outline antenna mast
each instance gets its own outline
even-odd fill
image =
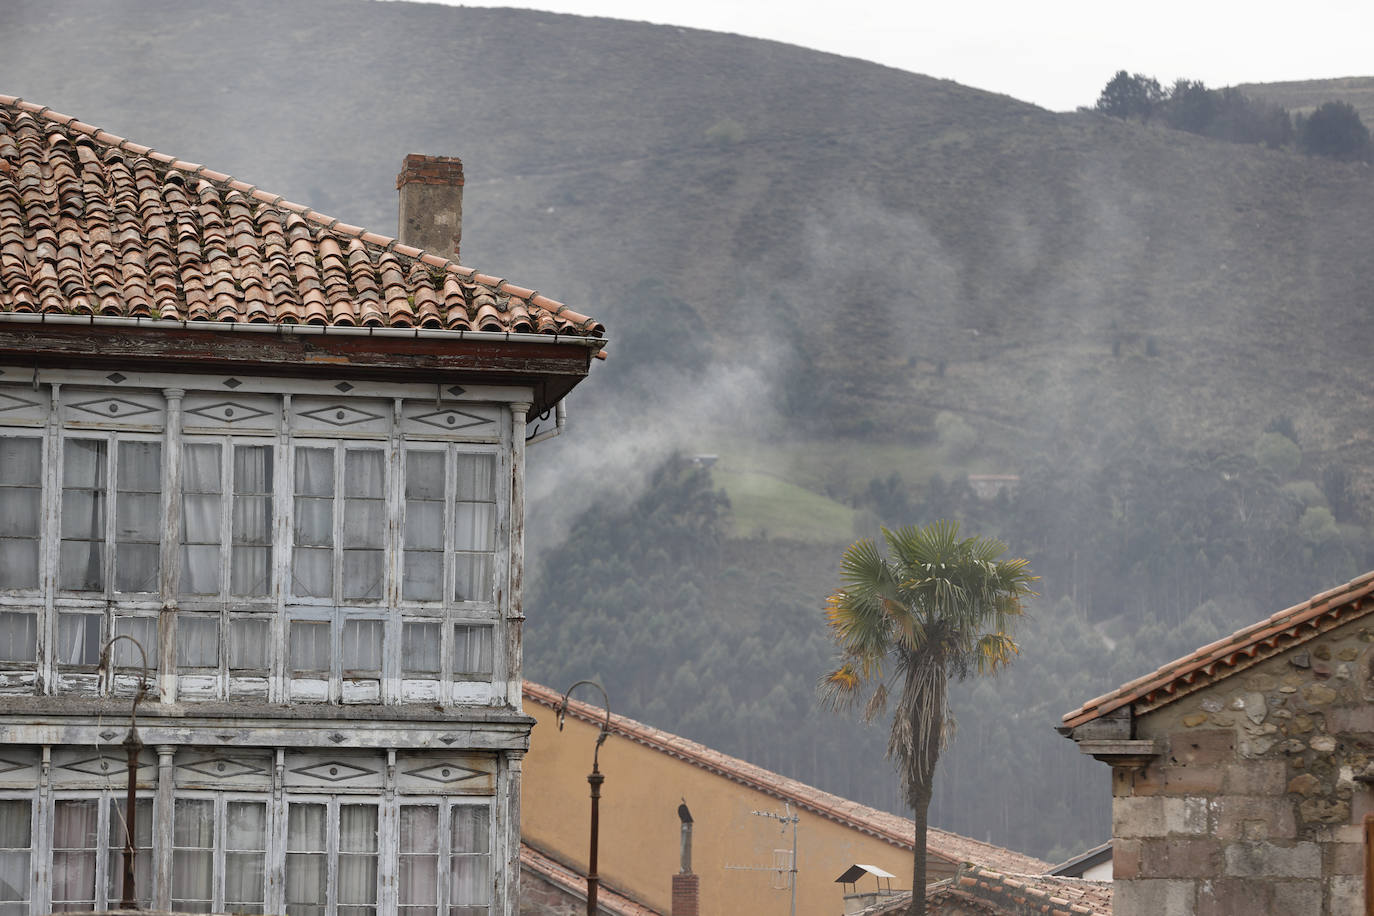
[[[791,809],[790,802],[784,801],[784,813],[754,810],[751,814],[780,821],[784,832],[788,824],[792,824],[792,845],[790,853],[790,860],[786,878],[791,894],[789,915],[796,916],[797,841],[797,825],[799,821],[798,815]],[[725,869],[765,871],[780,873],[784,870],[776,864],[772,866],[738,866],[726,865]]]

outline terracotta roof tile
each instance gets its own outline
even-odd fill
[[[1129,704],[1142,704],[1148,708],[1157,708],[1311,639],[1335,627],[1373,612],[1374,571],[1329,590],[1192,652],[1087,703],[1063,716],[1062,728],[1069,729],[1100,717]]]
[[[526,842],[521,842],[521,868],[537,874],[586,903],[586,876],[565,865],[544,852]],[[665,916],[659,912],[634,900],[606,884],[603,879],[598,885],[597,908],[615,916]]]
[[[926,897],[928,907],[943,902],[956,902],[960,907],[998,916],[1112,916],[1112,883],[1108,882],[1034,874],[1013,875],[975,864],[962,866],[954,877],[929,886]],[[910,904],[910,892],[904,892],[895,897],[860,911],[858,916],[886,916],[905,912]]]
[[[714,750],[684,737],[662,731],[624,716],[612,715],[610,731],[627,739],[674,757],[781,800],[792,802],[800,808],[886,841],[897,847],[911,849],[914,843],[914,825],[911,820],[842,798]],[[928,828],[927,844],[929,852],[954,863],[973,862],[1013,872],[1042,873],[1050,869],[1049,862],[936,828]],[[561,706],[562,695],[545,686],[525,680],[523,696],[552,710]],[[605,711],[574,699],[569,701],[568,715],[598,725],[604,721]]]
[[[0,95],[0,312],[71,313],[197,321],[308,323],[319,325],[442,329],[600,338],[603,325],[544,296],[303,207],[197,163],[186,162],[12,96]]]

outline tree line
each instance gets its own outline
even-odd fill
[[[1309,114],[1292,115],[1281,106],[1253,99],[1234,87],[1210,88],[1200,81],[1180,79],[1166,90],[1155,77],[1120,70],[1107,82],[1092,110],[1121,119],[1160,123],[1170,128],[1235,143],[1263,144],[1271,148],[1295,148],[1305,153],[1346,161],[1371,161],[1374,157],[1369,131],[1352,105],[1341,101],[1327,101]]]

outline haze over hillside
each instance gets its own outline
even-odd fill
[[[0,6],[0,88],[388,235],[395,231],[394,177],[406,152],[461,155],[467,168],[462,261],[566,301],[608,324],[612,356],[572,398],[569,432],[532,450],[530,673],[555,682],[597,673],[626,712],[863,800],[896,806],[879,737],[815,713],[810,688],[826,661],[819,611],[843,545],[857,535],[946,513],[1008,538],[1045,578],[1019,678],[963,693],[964,734],[948,759],[936,823],[1048,856],[1105,832],[1106,774],[1048,731],[1064,710],[1167,657],[1369,567],[1372,299],[1367,223],[1374,204],[1371,169],[1081,114],[1059,114],[940,80],[770,42],[669,27],[518,11],[335,0],[190,5],[172,0],[21,0]],[[719,454],[709,487],[650,475],[672,451]],[[984,502],[958,483],[967,472],[1020,474],[1021,490]],[[639,556],[628,533],[681,539],[682,552]],[[1317,105],[1324,87],[1283,85],[1271,97],[1282,104]],[[995,811],[979,809],[983,766],[1007,788]],[[1299,450],[1294,464],[1256,450],[1266,429]],[[703,508],[714,486],[726,488],[730,504]],[[991,753],[1020,754],[1020,776]],[[577,568],[602,570],[569,586]]]

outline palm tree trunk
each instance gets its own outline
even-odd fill
[[[913,787],[912,796],[910,800],[915,828],[913,858],[912,897],[910,906],[907,912],[909,916],[925,916],[925,890],[927,882],[927,814],[932,793],[930,784],[927,780],[923,785]]]

